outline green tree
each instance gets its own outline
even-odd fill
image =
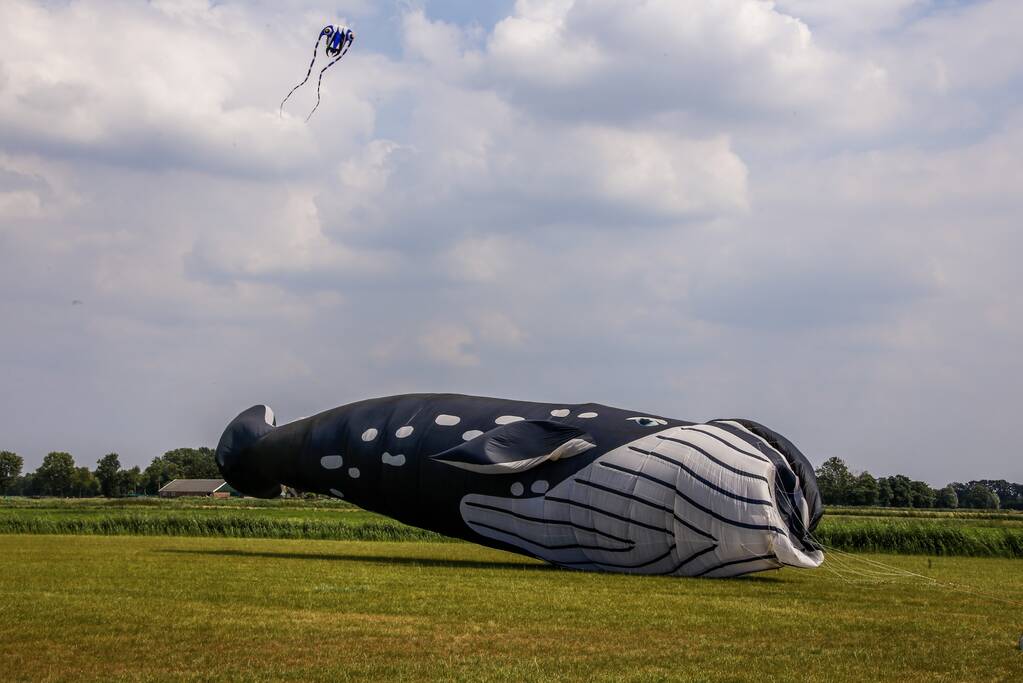
[[[146,493],[151,494],[155,494],[166,484],[175,479],[182,478],[181,470],[178,465],[157,455],[143,473],[144,484]]]
[[[71,494],[75,471],[75,465],[73,457],[68,452],[51,452],[44,457],[43,462],[37,470],[35,475],[39,488],[44,495],[65,496]]]
[[[36,479],[34,473],[27,473],[16,478],[12,484],[11,491],[11,495],[26,496],[39,495]]]
[[[893,493],[889,480],[882,477],[877,480],[878,486],[878,493],[877,504],[881,506],[887,507],[892,505]]]
[[[979,482],[974,482],[967,491],[965,496],[960,498],[961,504],[965,507],[981,509],[998,509],[1000,505],[1000,501],[997,494]]]
[[[933,507],[936,496],[936,492],[927,483],[920,481],[911,481],[911,492],[912,506],[915,508],[928,508]]]
[[[142,474],[139,468],[136,466],[127,470],[120,470],[117,474],[117,487],[121,496],[125,495],[136,494],[141,487],[142,479]]]
[[[118,474],[121,470],[118,453],[109,453],[98,460],[95,475],[100,484],[102,495],[109,498],[119,496],[120,492],[118,489]]]
[[[850,492],[854,482],[854,477],[842,459],[835,457],[831,457],[822,464],[816,471],[818,487],[824,503],[829,505],[846,504],[849,500]]]
[[[23,465],[23,459],[12,451],[0,451],[0,493],[7,495],[14,484],[16,479],[20,476]]]
[[[1004,508],[1017,509],[1023,508],[1023,485],[1009,482],[1005,480],[980,480],[970,482],[971,487],[975,482],[983,485],[998,496],[1000,503],[1000,507]]]
[[[167,452],[162,456],[165,461],[177,466],[181,478],[196,479],[213,479],[221,476],[215,462],[214,451],[206,447],[198,448],[179,448]]]
[[[913,501],[913,494],[912,481],[904,475],[895,475],[887,479],[892,492],[890,505],[893,507],[912,507]]]
[[[863,472],[855,478],[851,487],[849,494],[848,502],[853,505],[873,506],[877,504],[879,492],[879,488],[877,480],[867,472]]]
[[[80,467],[75,469],[72,485],[72,489],[74,497],[92,497],[100,495],[101,490],[101,486],[99,481],[91,471],[86,467]]]
[[[942,508],[947,508],[952,509],[957,508],[959,504],[958,497],[954,488],[950,485],[941,489],[938,493],[936,501],[936,506]]]

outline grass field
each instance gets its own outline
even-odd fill
[[[848,582],[825,570],[782,570],[735,581],[591,574],[552,569],[528,559],[463,543],[400,543],[146,537],[0,535],[0,671],[4,680],[228,680],[361,681],[365,680],[848,681],[1023,681],[1023,653],[1015,649],[1023,624],[1023,572],[1017,560],[961,558],[931,560],[917,556],[880,556],[886,563],[997,595],[1017,605],[928,585],[924,580]]]

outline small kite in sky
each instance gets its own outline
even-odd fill
[[[317,97],[316,104],[305,120],[308,121],[320,104],[320,88],[324,72],[338,62],[346,54],[355,38],[354,32],[347,26],[340,26],[327,25],[320,32],[315,44],[313,57],[304,79],[290,91],[281,103],[280,112],[283,116],[283,106],[293,93],[308,81],[317,58],[321,41],[326,37],[325,55],[330,61],[320,70],[317,85]]]

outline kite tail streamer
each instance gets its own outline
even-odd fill
[[[307,82],[310,76],[317,57],[318,49],[321,41],[325,34],[322,30],[314,46],[314,53],[305,77],[300,83],[293,87],[282,101],[280,107],[280,116],[283,117],[283,106],[290,97],[296,90]]]
[[[320,95],[322,79],[324,72],[338,62],[347,52],[347,47],[344,52],[343,52],[320,71],[317,84],[317,96],[316,103],[306,119],[307,123],[320,104]]]

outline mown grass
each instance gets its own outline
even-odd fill
[[[958,586],[960,590],[940,588],[921,578],[887,583],[850,581],[823,570],[783,570],[736,580],[683,579],[584,573],[552,569],[526,558],[467,544],[0,535],[0,673],[9,681],[438,681],[1011,681],[1023,677],[1023,654],[1015,648],[1021,627],[1018,604],[1023,598],[1019,564],[1012,560],[963,558],[934,560],[930,569],[922,557],[882,555],[884,562]],[[961,589],[967,583],[995,600]]]
[[[0,502],[0,533],[138,535],[300,539],[417,541],[436,542],[450,539],[362,510],[341,501],[306,500],[254,501],[250,499],[220,501],[208,499],[135,499],[130,502],[93,500],[75,501],[48,499],[33,501],[10,499]],[[826,546],[844,551],[986,557],[1023,558],[1023,525],[980,517],[890,517],[845,515],[829,511],[815,534]]]

